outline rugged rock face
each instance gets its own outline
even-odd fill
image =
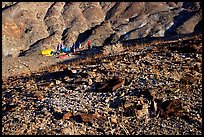
[[[54,48],[55,50],[57,44],[62,41],[65,45],[80,41],[83,45],[89,38],[96,46],[100,46],[104,44],[109,44],[121,41],[146,37],[158,37],[169,36],[177,34],[186,34],[196,32],[201,30],[202,10],[200,2],[2,2],[2,43],[3,57],[6,57],[10,55],[13,57],[24,55],[26,56],[34,54],[38,54],[40,50],[47,48]]]

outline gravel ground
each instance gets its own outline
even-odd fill
[[[26,134],[39,135],[43,134],[54,135],[61,135],[65,134],[72,135],[102,135],[100,134],[112,135],[202,135],[202,54],[195,52],[179,52],[176,50],[166,50],[162,47],[156,51],[154,45],[140,50],[136,49],[123,52],[119,55],[100,58],[96,62],[86,63],[79,65],[73,65],[63,70],[59,71],[36,75],[32,77],[20,77],[17,79],[11,79],[3,83],[2,88],[2,135],[21,135]],[[194,41],[181,43],[179,44],[193,44]],[[165,47],[170,45],[161,45]]]

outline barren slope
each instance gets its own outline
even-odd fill
[[[177,34],[185,34],[194,32],[195,27],[202,19],[201,7],[199,2],[180,2],[176,3],[172,2],[100,2],[16,2],[2,2],[2,26],[3,38],[2,36],[3,57],[6,56],[11,55],[15,57],[19,56],[21,50],[26,53],[39,53],[40,50],[50,47],[55,48],[58,43],[62,40],[66,45],[78,41],[83,42],[90,38],[95,45],[100,46],[106,42],[107,43],[140,38],[149,36],[150,37],[156,37],[167,36]],[[84,37],[79,37],[84,33]]]
[[[30,75],[12,77],[4,81],[2,85],[2,135],[88,135],[99,135],[103,134],[108,135],[202,135],[202,40],[202,36],[190,38],[186,40],[174,41],[168,43],[162,42],[158,43],[146,44],[144,48],[137,44],[128,48],[115,45],[113,48],[114,51],[113,56],[98,56],[92,59],[75,62],[72,64],[59,65],[55,67],[51,67],[42,73],[37,73]],[[107,51],[105,55],[109,55],[109,51],[106,47]],[[118,54],[119,49],[121,50]]]
[[[165,36],[167,38],[178,35],[201,32],[202,10],[199,2],[2,2],[2,60],[3,76],[7,76],[20,73],[29,73],[29,68],[33,71],[43,67],[55,64],[60,61],[53,57],[43,57],[39,55],[41,50],[49,48],[57,49],[55,48],[61,41],[66,45],[71,45],[75,42],[80,41],[85,49],[87,40],[90,39],[93,45],[99,47],[103,45],[110,45],[114,43],[122,42],[130,40],[134,40],[140,38],[161,37]]]

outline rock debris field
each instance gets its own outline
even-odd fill
[[[18,76],[3,80],[2,91],[2,135],[22,135],[26,134],[39,135],[43,134],[54,135],[103,135],[101,134],[111,135],[202,135],[202,42],[201,37],[174,43],[162,43],[146,46],[142,48],[137,48],[137,46],[131,46],[118,54],[114,53],[111,55],[100,57],[95,60],[81,62],[64,65],[64,68],[60,68],[56,71],[43,73],[37,73],[30,76]]]

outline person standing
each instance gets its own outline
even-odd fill
[[[79,43],[79,51],[81,51],[82,46],[80,42]]]
[[[71,50],[71,48],[70,44],[67,44],[67,47],[70,53]]]
[[[62,49],[62,44],[60,42],[57,47],[57,51],[61,51]]]
[[[89,50],[93,48],[92,47],[90,39],[88,41],[88,48]]]
[[[80,41],[79,44],[79,48],[82,48],[81,45]]]
[[[73,43],[73,48],[72,46],[73,52],[74,54],[76,50],[76,45],[77,44]]]

